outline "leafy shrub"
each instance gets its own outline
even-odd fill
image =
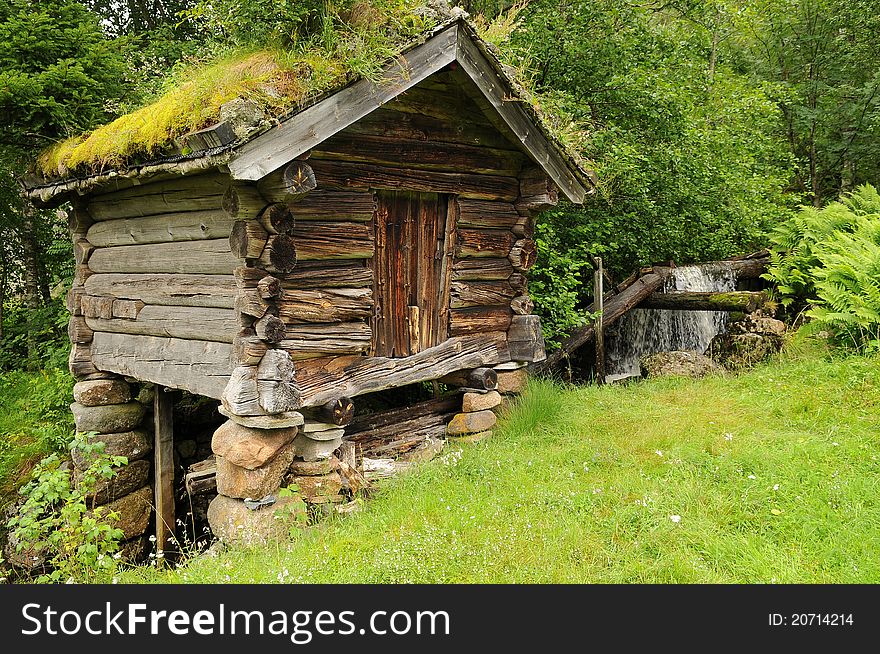
[[[82,472],[75,485],[69,466],[64,465],[59,454],[52,454],[42,460],[34,469],[31,481],[19,491],[26,499],[18,513],[8,521],[7,527],[13,531],[19,553],[26,547],[46,558],[49,570],[36,580],[41,583],[94,580],[96,574],[108,576],[116,570],[118,558],[115,554],[124,533],[111,525],[120,516],[104,507],[92,507],[89,495],[94,492],[100,480],[110,479],[115,473],[114,468],[127,464],[127,457],[104,455],[104,442],[88,443],[86,434],[77,434],[72,447],[80,450],[87,459],[93,461],[88,469]]]
[[[870,349],[880,349],[880,195],[873,186],[866,185],[819,210],[805,206],[801,212],[776,228],[772,234],[773,248],[770,268],[765,277],[776,284],[781,304],[792,312],[805,309],[817,328],[829,330],[841,344]]]

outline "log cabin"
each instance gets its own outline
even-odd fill
[[[162,389],[179,389],[217,400],[226,422],[213,434],[217,495],[207,513],[212,528],[222,539],[251,542],[264,536],[254,524],[253,500],[275,495],[284,480],[293,480],[310,502],[338,502],[347,481],[326,462],[337,458],[352,438],[375,454],[393,452],[392,442],[412,448],[436,436],[474,437],[491,431],[500,391],[512,394],[521,388],[525,365],[545,358],[540,323],[527,292],[527,275],[537,256],[533,235],[535,216],[563,197],[580,204],[593,189],[592,179],[550,133],[492,52],[462,16],[442,24],[386,67],[380,80],[359,79],[243,136],[224,121],[187,137],[190,153],[111,172],[36,182],[27,191],[43,207],[68,202],[77,273],[69,296],[72,373],[78,381],[73,408],[78,429],[97,431],[109,445],[143,431],[145,410],[133,399],[137,383],[153,383],[153,498],[159,542],[169,547],[173,529],[170,403]],[[461,392],[383,415],[353,416],[358,396],[435,380]],[[145,529],[142,520],[125,534],[132,539]],[[151,450],[138,436],[141,457]]]

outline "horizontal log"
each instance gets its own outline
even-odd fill
[[[450,412],[441,414],[431,414],[416,418],[405,418],[395,424],[382,427],[369,431],[358,432],[349,436],[346,429],[346,441],[357,445],[363,456],[382,458],[398,456],[417,447],[427,439],[441,439],[445,436],[446,425],[456,413]]]
[[[231,275],[167,274],[94,274],[86,281],[85,290],[89,295],[108,296],[122,299],[139,300],[146,304],[178,306],[233,308],[233,300],[236,290],[235,280]]]
[[[512,203],[477,200],[462,198],[458,200],[459,213],[458,226],[465,227],[511,230],[522,220]]]
[[[255,259],[260,257],[270,236],[258,221],[250,220],[246,221],[240,220],[234,223],[229,239],[230,249],[235,256],[242,259]]]
[[[304,290],[285,290],[278,304],[278,315],[286,324],[301,323],[336,323],[369,318],[373,305],[372,290],[364,287],[359,289],[340,289]]]
[[[515,297],[516,292],[506,281],[472,282],[453,281],[450,286],[451,296],[451,308],[459,308],[508,304]]]
[[[258,220],[262,227],[270,234],[287,234],[293,231],[295,223],[295,219],[288,204],[282,203],[276,203],[268,206],[258,215]]]
[[[234,361],[237,365],[258,365],[268,350],[269,344],[263,339],[256,335],[254,329],[243,329],[233,338],[232,345],[232,349]]]
[[[312,150],[312,157],[324,160],[356,161],[393,167],[456,172],[465,170],[470,172],[514,177],[519,173],[524,156],[519,152],[508,149],[498,149],[446,142],[360,134],[343,131],[320,144]]]
[[[393,427],[408,419],[416,420],[431,416],[442,416],[461,411],[461,397],[456,394],[425,401],[404,407],[355,416],[346,428],[346,439],[355,434],[378,430],[388,427]]]
[[[281,277],[281,284],[284,289],[303,289],[344,287],[349,288],[373,288],[373,270],[366,265],[365,260],[354,260],[348,261],[340,260],[338,261],[299,261],[295,270]]]
[[[766,292],[751,292],[743,291],[719,292],[667,291],[669,292],[654,292],[639,304],[639,308],[699,311],[732,311],[750,313],[764,306],[769,301]]]
[[[98,318],[109,319],[113,318],[136,319],[139,313],[144,306],[144,303],[138,300],[124,300],[111,297],[102,297],[98,296],[84,295],[81,299],[81,311],[82,315],[88,318]]]
[[[405,96],[399,96],[396,100],[372,112],[355,123],[346,128],[345,132],[426,141],[442,141],[502,149],[514,149],[513,144],[496,130],[483,121],[461,120],[461,113],[444,119],[421,113],[412,105],[407,105]],[[406,107],[407,111],[398,110]]]
[[[186,211],[223,210],[223,197],[227,190],[230,181],[227,175],[211,173],[206,175],[183,176],[131,187],[126,189],[92,197],[87,204],[87,210],[92,219],[96,221],[146,216]]]
[[[255,185],[238,182],[234,182],[229,185],[224,194],[221,203],[222,209],[227,216],[236,220],[250,220],[256,218],[264,209],[267,203]]]
[[[602,318],[603,329],[607,329],[621,316],[638,305],[646,298],[662,287],[664,277],[657,273],[649,273],[637,279],[617,295],[605,300]],[[548,356],[545,361],[537,365],[533,370],[538,373],[551,370],[562,362],[564,358],[586,343],[594,338],[594,329],[592,325],[587,325],[574,331],[560,343],[560,348]]]
[[[241,264],[241,260],[232,254],[228,238],[214,240],[111,247],[98,249],[93,253],[89,263],[91,269],[97,273],[156,273],[229,275],[235,267]]]
[[[368,352],[371,346],[372,332],[369,324],[362,322],[350,322],[348,323],[291,325],[287,327],[284,339],[277,346],[289,352],[293,359],[307,359],[322,356],[359,354]]]
[[[450,314],[450,335],[457,336],[486,332],[507,331],[511,323],[512,313],[511,308],[506,307],[485,307],[458,309],[451,309]]]
[[[517,239],[513,233],[507,230],[481,229],[459,229],[457,235],[457,257],[482,257],[501,258],[508,257]]]
[[[355,408],[354,403],[350,398],[342,397],[328,402],[316,408],[311,414],[321,422],[341,426],[346,426],[350,424],[354,416],[354,412]]]
[[[729,271],[735,274],[737,279],[753,279],[758,278],[765,272],[769,262],[769,257],[757,257],[734,260],[727,260],[703,263],[700,267],[711,270],[722,271]],[[667,266],[654,266],[652,271],[665,277],[675,273],[676,268]]]
[[[533,266],[537,259],[537,248],[535,242],[531,239],[518,239],[511,249],[509,254],[509,258],[515,270],[520,271],[528,271]]]
[[[170,337],[183,339],[231,343],[239,328],[235,311],[227,309],[173,306],[146,305],[140,311],[135,319],[111,319],[86,317],[87,326],[95,331],[112,333]]]
[[[395,168],[366,164],[309,159],[321,187],[350,188],[402,190],[456,194],[462,197],[478,199],[510,201],[515,200],[519,192],[519,181],[512,177],[463,173],[451,173]]]
[[[257,186],[264,198],[270,202],[277,203],[295,202],[317,188],[317,184],[314,172],[309,164],[303,161],[295,160],[266,176],[258,182]]]
[[[232,371],[230,344],[147,336],[115,334],[95,332],[91,348],[92,360],[99,369],[172,388],[186,390],[196,394],[219,399]]]
[[[381,357],[342,357],[301,362],[297,364],[297,381],[303,395],[303,406],[314,406],[342,396],[355,397],[362,394],[436,379],[460,369],[496,365],[510,360],[506,342],[506,335],[498,332],[449,339],[440,344],[408,357],[398,359]]]
[[[497,386],[497,373],[493,368],[483,367],[467,370],[461,370],[442,377],[439,381],[446,384],[461,387],[482,390],[494,390]]]
[[[506,256],[502,258],[490,258],[486,257],[461,259],[453,262],[452,281],[476,281],[507,280],[515,273],[512,264]]]
[[[234,220],[220,210],[206,210],[164,214],[139,218],[128,218],[102,221],[93,224],[89,229],[86,236],[89,242],[96,247],[110,247],[114,246],[187,241],[225,238],[230,235]]]
[[[300,260],[357,259],[372,258],[374,251],[374,242],[372,230],[364,223],[312,221],[296,223],[293,234],[297,250],[297,255]]]
[[[72,376],[78,380],[82,379],[100,372],[92,360],[90,344],[72,343],[68,361],[68,368]]]
[[[80,316],[71,316],[68,325],[68,334],[70,342],[74,344],[86,344],[91,342],[93,338],[93,331],[88,326],[84,317]]]
[[[350,190],[319,189],[311,192],[305,197],[290,205],[293,216],[297,220],[316,220],[362,222],[367,222],[372,219],[376,205],[373,193],[369,190],[358,191]]]
[[[286,328],[284,322],[275,315],[267,314],[255,322],[253,327],[257,336],[262,339],[270,343],[279,343],[284,339],[286,332]]]

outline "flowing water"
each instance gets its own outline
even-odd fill
[[[646,355],[662,352],[684,350],[705,353],[713,337],[725,330],[728,317],[727,312],[690,311],[650,309],[634,309],[621,317],[606,338],[606,379],[610,381],[640,374],[640,359]],[[710,265],[684,266],[676,269],[665,281],[663,291],[714,291],[723,292],[735,290],[736,278],[729,266]]]

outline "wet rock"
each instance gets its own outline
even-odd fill
[[[680,376],[697,378],[723,370],[721,366],[708,357],[691,351],[673,351],[653,354],[645,357],[641,360],[641,367],[642,375],[650,378],[664,376]]]

